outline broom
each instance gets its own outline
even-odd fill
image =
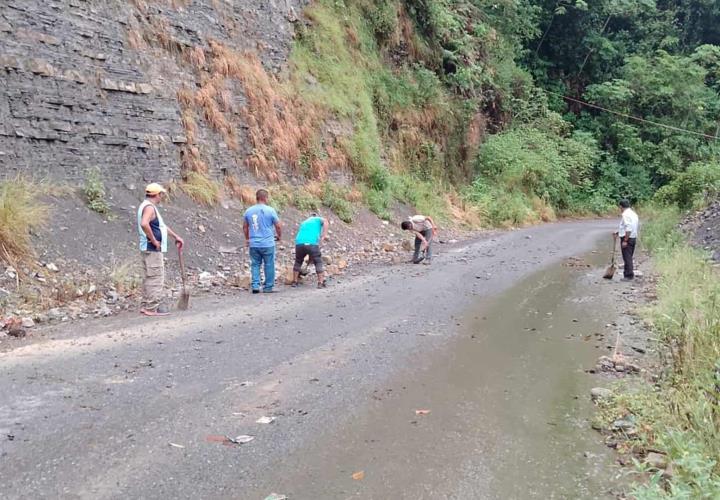
[[[615,262],[616,248],[617,239],[613,237],[613,241],[612,258],[610,264],[605,271],[603,278],[611,280],[615,274],[616,268]]]
[[[184,259],[182,249],[182,247],[178,247],[178,255],[181,273],[182,284],[182,288],[180,296],[176,307],[180,310],[187,310],[189,306],[190,293],[186,287],[186,273],[184,263]]]

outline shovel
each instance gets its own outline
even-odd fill
[[[610,264],[605,271],[603,278],[611,280],[615,274],[616,268],[615,262],[616,248],[617,239],[613,237],[613,241],[612,258]]]
[[[184,259],[182,250],[181,246],[178,250],[178,255],[181,273],[182,285],[182,289],[177,305],[178,310],[187,310],[189,306],[190,293],[186,287],[186,273],[184,263]]]

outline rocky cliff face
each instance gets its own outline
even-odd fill
[[[246,180],[251,177],[246,161],[253,148],[244,111],[247,101],[242,82],[217,80],[205,110],[198,96],[213,76],[207,56],[211,47],[252,57],[262,65],[260,69],[272,75],[281,72],[286,62],[297,19],[305,0],[3,0],[0,11],[0,178],[22,173],[74,182],[82,178],[88,168],[97,167],[110,185],[127,182],[177,179],[183,165],[196,168],[198,161],[211,176],[232,175]]]

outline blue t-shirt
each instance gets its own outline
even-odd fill
[[[300,245],[304,244],[307,245],[318,245],[322,231],[323,223],[321,217],[310,217],[301,223],[296,238],[296,244]]]
[[[267,248],[275,246],[275,232],[274,225],[279,219],[275,210],[270,206],[263,204],[257,204],[247,209],[244,215],[244,219],[247,223],[249,227],[250,243],[249,247],[258,248]]]

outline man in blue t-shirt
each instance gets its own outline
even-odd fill
[[[325,288],[326,284],[324,274],[324,269],[320,245],[327,237],[328,221],[314,213],[300,224],[296,238],[295,259],[293,270],[293,287],[297,287],[301,269],[306,256],[309,256],[310,261],[314,264],[318,280],[318,288]]]
[[[276,211],[271,207],[267,205],[269,195],[266,190],[261,189],[256,192],[256,204],[249,208],[244,215],[243,229],[251,260],[251,271],[252,279],[251,286],[253,294],[260,293],[260,266],[263,265],[265,278],[263,289],[263,293],[272,293],[275,280],[275,242],[281,240],[282,230],[280,221]]]

